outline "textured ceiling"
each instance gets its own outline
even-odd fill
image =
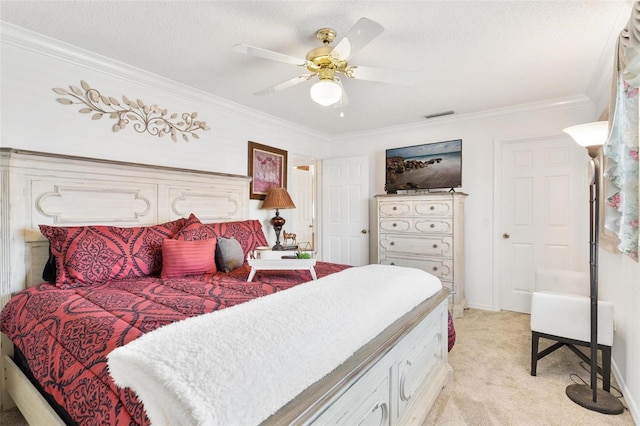
[[[470,113],[588,93],[594,74],[603,70],[603,62],[630,12],[630,1],[280,1],[4,1],[0,1],[0,15],[3,20],[174,80],[232,101],[329,135],[386,127],[424,120],[424,115],[452,110],[459,114]],[[350,100],[341,118],[339,109],[317,105],[309,97],[310,81],[266,96],[255,96],[254,92],[304,73],[307,69],[230,51],[234,44],[243,43],[303,58],[309,49],[320,46],[314,34],[321,27],[333,27],[339,40],[361,16],[382,24],[386,30],[350,60],[350,64],[419,71],[419,82],[410,87],[346,79],[343,84]]]

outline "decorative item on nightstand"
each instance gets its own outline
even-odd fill
[[[274,229],[276,234],[276,243],[272,248],[272,250],[282,250],[286,249],[281,245],[279,238],[280,238],[280,233],[286,221],[279,214],[279,209],[291,209],[296,207],[286,189],[278,187],[276,187],[269,190],[263,203],[262,209],[276,209],[276,213],[270,222]]]

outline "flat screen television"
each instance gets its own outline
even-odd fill
[[[391,149],[386,149],[386,174],[385,189],[387,193],[396,193],[400,191],[447,189],[459,188],[462,184],[462,139],[453,140]]]

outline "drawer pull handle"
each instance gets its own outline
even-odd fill
[[[438,267],[433,267],[433,271],[438,271]]]
[[[390,245],[393,246],[395,245],[395,242],[391,241],[393,242],[390,242]]]
[[[406,367],[404,368],[401,376],[399,385],[400,389],[399,390],[400,398],[404,401],[408,401],[412,398],[412,394],[407,395],[406,390],[405,381],[407,376],[407,372],[411,369],[412,365],[412,363],[408,360],[406,360],[405,363]]]
[[[395,206],[391,209],[395,211],[397,210],[397,206]]]
[[[393,223],[392,225],[393,227],[397,227],[397,223]]]
[[[437,244],[433,244],[433,248],[437,248],[439,246]]]
[[[430,224],[430,228],[435,228],[435,224],[431,223],[433,224]]]
[[[435,210],[435,206],[430,206],[430,210]]]
[[[374,413],[380,410],[381,410],[381,419],[380,424],[382,424],[389,423],[388,419],[389,415],[389,410],[388,406],[386,402],[383,401],[378,403],[372,408],[371,413]]]

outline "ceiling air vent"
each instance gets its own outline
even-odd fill
[[[453,115],[455,111],[451,110],[450,111],[446,111],[432,114],[428,115],[424,115],[425,119],[430,119],[443,116],[449,115]]]

